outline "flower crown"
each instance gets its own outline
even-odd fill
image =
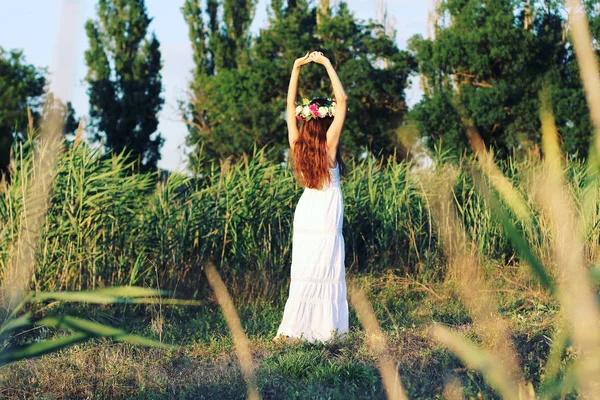
[[[310,104],[310,100],[303,98],[301,103],[296,103],[297,107],[296,108],[295,113],[297,120],[308,121],[312,119],[330,117],[334,117],[337,103],[335,98],[331,99],[327,98],[325,105],[320,106],[316,103]]]

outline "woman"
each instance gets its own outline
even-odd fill
[[[340,186],[340,171],[345,171],[339,150],[339,140],[346,114],[346,95],[339,79],[329,60],[320,52],[313,52],[295,61],[289,85],[286,111],[292,168],[298,181],[305,188],[294,214],[291,277],[289,297],[286,303],[283,318],[274,341],[302,338],[311,342],[329,340],[348,331],[348,308],[345,277],[345,246],[342,234],[343,212],[343,201]],[[324,66],[333,85],[335,100],[318,98],[295,105],[299,74],[302,66],[313,61]],[[299,130],[297,126],[298,120],[303,121]]]

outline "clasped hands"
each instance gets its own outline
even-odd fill
[[[329,64],[329,59],[324,56],[322,52],[314,51],[307,54],[303,57],[296,59],[293,65],[298,68],[311,62],[314,62],[323,65]]]

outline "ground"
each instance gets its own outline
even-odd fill
[[[99,339],[77,345],[43,357],[14,363],[0,369],[0,395],[7,399],[28,398],[57,399],[61,398],[202,399],[246,399],[246,389],[235,354],[233,343],[217,304],[208,299],[204,307],[152,306],[142,309],[138,306],[86,306],[60,305],[54,312],[68,312],[127,329],[132,332],[180,346],[177,350],[148,348]],[[433,323],[444,324],[477,342],[468,312],[457,299],[451,282],[430,283],[388,273],[360,277],[362,283],[369,286],[369,297],[388,340],[390,354],[397,364],[401,379],[410,399],[442,398],[447,382],[460,382],[467,398],[499,398],[479,374],[468,369],[454,356],[433,339],[430,330]],[[243,326],[250,340],[261,396],[266,399],[386,399],[375,361],[366,344],[364,333],[353,309],[349,312],[351,330],[345,342],[322,344],[299,342],[289,344],[272,342],[282,315],[285,295],[275,302],[236,303]],[[557,316],[557,308],[546,294],[519,277],[524,275],[515,267],[495,276],[493,292],[501,313],[511,328],[525,379],[537,387],[542,376]],[[62,333],[39,330],[22,334],[29,340]]]

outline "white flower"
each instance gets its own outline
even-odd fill
[[[297,106],[295,111],[296,115],[299,115],[302,111],[303,110],[302,106],[298,105],[300,106]]]
[[[327,107],[319,107],[318,110],[319,117],[322,117],[320,118],[327,116],[328,112],[328,111]]]
[[[308,117],[311,113],[311,112],[308,106],[304,106],[302,110],[302,113],[304,117]]]
[[[336,115],[335,114],[336,108],[335,107],[331,107],[329,108],[330,112],[330,113],[332,117]]]

